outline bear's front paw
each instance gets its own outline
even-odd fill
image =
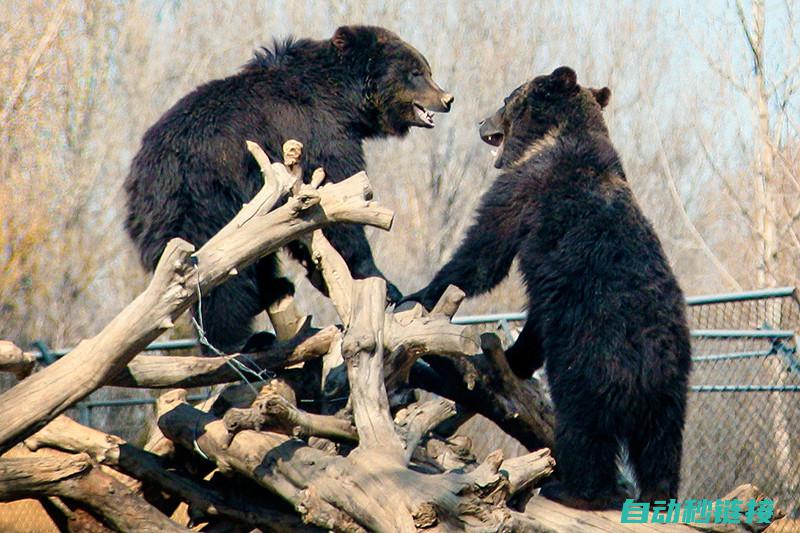
[[[253,353],[266,351],[271,348],[276,341],[276,337],[273,333],[265,331],[261,331],[252,335],[245,344],[240,351],[242,353]]]
[[[531,378],[534,372],[543,366],[544,362],[540,355],[536,351],[521,349],[519,345],[516,343],[505,351],[505,355],[507,363],[514,374],[519,378],[525,380]]]
[[[420,303],[429,313],[433,308],[438,300],[438,298],[434,299],[430,298],[430,291],[424,289],[401,298],[397,303],[397,307],[404,303],[413,302]]]
[[[399,304],[403,299],[403,295],[399,289],[392,283],[387,281],[387,299],[389,303],[394,304]]]

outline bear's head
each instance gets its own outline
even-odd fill
[[[391,31],[379,27],[365,26],[344,26],[337,29],[330,42],[344,61],[362,67],[364,85],[363,104],[364,110],[378,135],[405,135],[411,127],[434,128],[433,112],[448,112],[454,99],[452,95],[446,92],[433,80],[430,65],[422,54]]]
[[[611,91],[606,87],[599,89],[586,88],[578,85],[575,72],[569,67],[561,66],[548,75],[539,76],[515,89],[504,101],[504,105],[491,116],[481,122],[480,135],[483,141],[495,147],[495,168],[506,168],[519,166],[554,143],[559,137],[577,131],[609,135],[601,112],[609,102]]]

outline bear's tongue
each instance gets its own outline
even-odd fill
[[[414,107],[416,115],[422,122],[431,127],[435,126],[433,117],[434,115],[433,113],[418,105],[419,104],[414,104]]]

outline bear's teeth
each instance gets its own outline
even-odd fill
[[[434,113],[416,104],[414,106],[417,117],[428,126],[434,126],[434,122],[433,117]]]
[[[498,149],[496,147],[495,149],[491,149],[490,152],[493,157],[497,157],[498,153]]]

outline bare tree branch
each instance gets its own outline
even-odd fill
[[[36,45],[30,54],[23,73],[14,77],[19,79],[7,98],[0,113],[0,125],[5,125],[14,111],[28,84],[42,56],[57,35],[60,28],[64,21],[66,8],[68,4],[68,0],[62,0],[52,12],[51,18],[44,30]]]

